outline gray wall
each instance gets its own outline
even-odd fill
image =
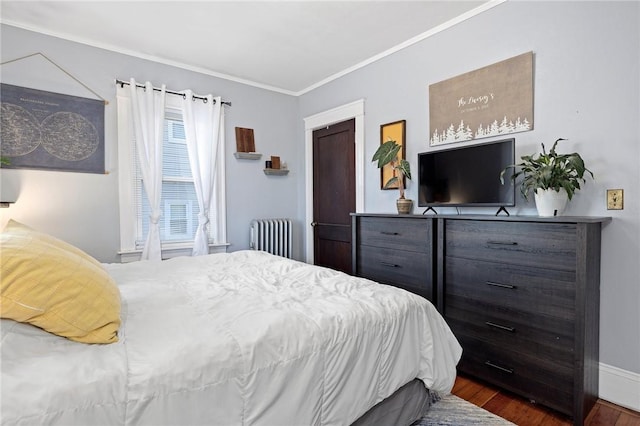
[[[614,220],[603,229],[601,288],[601,362],[640,374],[640,247],[640,194],[639,149],[640,139],[639,108],[640,2],[539,2],[509,1],[397,53],[300,97],[300,116],[308,116],[360,98],[365,98],[365,212],[394,212],[397,192],[379,190],[379,170],[369,161],[379,143],[379,124],[407,119],[407,158],[416,171],[418,152],[429,151],[428,85],[530,51],[534,52],[535,130],[516,134],[516,157],[537,152],[542,141],[547,147],[560,136],[570,140],[560,149],[579,151],[596,177],[595,181],[589,180],[572,201],[566,214],[612,216]],[[607,188],[623,188],[625,192],[625,208],[621,211],[607,211],[605,199]],[[511,214],[536,214],[533,203],[518,199],[516,208],[510,208]],[[408,185],[408,197],[417,200],[417,180]],[[494,213],[495,209],[467,209],[463,213]],[[456,213],[442,208],[440,213]]]
[[[137,58],[3,25],[1,29],[1,51],[2,63],[40,51],[109,102],[105,109],[106,175],[44,171],[2,169],[0,173],[3,194],[19,193],[17,204],[0,211],[0,226],[10,217],[78,246],[103,262],[118,262],[119,233],[116,99],[115,78],[126,80],[133,77],[142,82],[151,81],[156,86],[166,83],[168,89],[179,90],[190,88],[199,94],[212,93],[232,102],[233,107],[226,107],[226,149],[228,237],[230,251],[249,248],[249,223],[253,217],[289,217],[294,219],[296,228],[301,228],[302,211],[296,202],[304,188],[298,183],[304,175],[303,151],[296,140],[298,98],[293,97]],[[93,94],[40,56],[2,66],[2,82],[72,95],[96,98]],[[256,150],[264,154],[261,161],[235,160],[235,126],[255,129]],[[263,174],[264,158],[276,154],[289,165],[289,176],[267,176]],[[294,257],[302,258],[302,233],[300,229],[294,245]]]

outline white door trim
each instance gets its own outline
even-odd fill
[[[356,101],[304,118],[305,126],[305,224],[305,236],[306,240],[305,253],[306,262],[313,264],[314,258],[313,229],[311,225],[313,218],[313,131],[340,122],[355,118],[355,138],[356,212],[362,212],[364,207],[364,98]]]

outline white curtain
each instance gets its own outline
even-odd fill
[[[161,246],[159,221],[162,214],[160,206],[162,190],[162,173],[163,137],[165,110],[166,86],[162,85],[159,91],[155,90],[150,82],[146,82],[144,88],[137,88],[136,81],[132,78],[130,82],[132,119],[135,135],[138,158],[144,186],[151,209],[149,230],[142,254],[141,260],[161,260]]]
[[[221,98],[208,95],[204,99],[194,99],[192,90],[186,90],[182,101],[183,105],[183,118],[190,164],[199,206],[198,225],[194,241],[192,256],[205,255],[209,253],[209,224],[210,210],[213,205],[214,188],[219,145],[223,139],[222,115],[223,111]]]

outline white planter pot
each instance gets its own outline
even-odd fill
[[[541,189],[536,189],[535,194],[535,201],[539,217],[550,217],[562,215],[566,207],[568,199],[568,195],[564,189],[560,189],[560,191],[556,191],[552,189],[543,190]]]

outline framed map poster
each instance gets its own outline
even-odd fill
[[[0,84],[0,154],[9,160],[10,164],[2,167],[96,173],[105,174],[104,107],[104,100],[89,99],[5,84]]]
[[[533,52],[529,52],[455,77],[429,86],[430,144],[431,146],[533,130]]]

